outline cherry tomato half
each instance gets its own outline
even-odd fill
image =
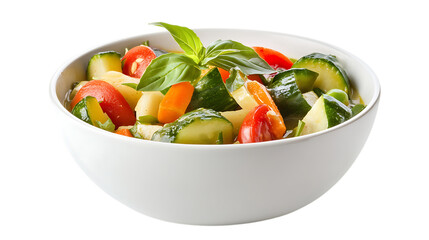
[[[281,53],[272,49],[268,48],[260,47],[253,47],[253,48],[259,56],[267,62],[270,66],[276,70],[279,68],[285,69],[286,70],[291,68],[293,64],[293,62],[287,57]]]
[[[256,107],[250,112],[246,116],[243,122],[239,131],[238,138],[237,140],[241,143],[246,143],[261,142],[265,141],[274,140],[275,138],[271,132],[271,125],[270,120],[267,114],[270,109],[267,105],[263,104]]]
[[[156,56],[152,49],[146,46],[140,45],[142,46],[137,46],[131,49],[126,53],[122,59],[123,63],[123,67],[122,69],[123,73],[129,76],[137,78],[141,78],[141,77],[148,66],[151,62]]]
[[[90,96],[95,97],[100,104],[102,109],[110,118],[117,128],[120,126],[125,126],[134,125],[136,119],[133,111],[125,99],[118,90],[108,83],[104,81],[100,80],[92,80],[87,83],[77,92],[70,105],[71,109],[81,100],[86,96]]]

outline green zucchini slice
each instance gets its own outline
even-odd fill
[[[231,96],[226,88],[219,71],[217,68],[213,68],[203,77],[196,83],[194,85],[194,92],[190,103],[188,106],[187,111],[191,111],[200,108],[205,108],[212,109],[216,111],[226,111],[235,110],[238,106],[235,100]]]
[[[122,70],[121,55],[118,53],[114,51],[105,51],[107,52],[102,52],[98,53],[91,57],[88,64],[87,69],[87,80],[91,80],[95,78],[99,78],[107,72],[111,71],[122,72]]]
[[[347,120],[352,117],[352,112],[349,108],[339,101],[333,97],[325,94],[323,94],[316,102],[311,109],[307,114],[302,120],[305,124],[301,133],[301,135],[305,135],[321,131],[337,125]]]
[[[100,128],[111,132],[115,130],[115,126],[109,117],[103,111],[96,98],[91,96],[87,96],[77,103],[72,110],[72,114],[78,118],[90,124]]]
[[[342,90],[348,94],[350,93],[350,88],[349,79],[345,71],[340,64],[335,56],[331,55],[327,55],[319,53],[312,53],[301,58],[297,60],[291,68],[305,68],[313,71],[318,73],[319,75],[314,83],[314,88],[319,88],[325,92],[326,92],[332,89],[338,89]]]
[[[296,76],[293,70],[287,70],[289,71],[282,72],[275,76],[274,78],[268,86],[268,90],[273,100],[277,106],[284,119],[286,127],[289,129],[295,128],[298,123],[298,120],[301,120],[307,113],[311,108],[312,104],[308,103],[306,99],[299,88],[296,81]]]
[[[200,108],[193,111],[186,113],[174,122],[164,125],[164,127],[154,133],[151,140],[156,141],[174,143],[199,144],[219,144],[219,142],[225,143],[225,144],[233,142],[233,124],[219,113],[211,109]],[[219,136],[222,136],[222,141],[219,140]]]

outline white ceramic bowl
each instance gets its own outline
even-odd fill
[[[314,52],[336,55],[345,68],[352,82],[353,87],[358,90],[367,106],[359,115],[344,123],[322,132],[301,137],[253,144],[233,145],[193,145],[162,143],[130,138],[107,132],[87,124],[76,118],[64,108],[62,103],[65,95],[75,81],[84,80],[87,63],[90,57],[99,51],[114,50],[121,52],[148,39],[152,46],[168,50],[178,50],[177,45],[167,32],[148,34],[122,40],[105,45],[76,57],[58,71],[51,82],[50,94],[63,123],[63,129],[67,146],[76,161],[89,177],[103,190],[124,204],[146,215],[169,221],[188,224],[209,225],[238,224],[276,217],[295,211],[318,198],[334,185],[346,172],[359,154],[371,130],[376,113],[380,95],[380,87],[376,76],[366,64],[348,52],[325,43],[305,38],[285,34],[259,31],[223,29],[201,29],[196,32],[205,45],[217,39],[232,39],[249,46],[263,46],[275,49],[291,57],[296,58]]]

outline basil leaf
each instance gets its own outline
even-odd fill
[[[188,55],[196,62],[199,63],[200,60],[203,59],[205,51],[204,47],[201,41],[194,31],[188,28],[180,26],[174,25],[169,24],[161,22],[150,23],[153,25],[163,27],[168,30],[175,40],[184,51]]]
[[[158,119],[155,117],[151,115],[143,115],[145,116],[140,116],[138,120],[141,124],[146,124],[151,125],[159,123]]]
[[[123,83],[120,85],[124,85],[132,88],[135,89],[137,88],[137,84],[135,83]]]
[[[133,135],[133,137],[142,139],[143,137],[139,134],[138,129],[138,124],[139,122],[137,121],[132,128],[129,129],[131,134]]]
[[[352,116],[355,116],[363,110],[364,110],[365,106],[366,105],[360,104],[356,104],[355,106],[351,108],[352,114]]]
[[[107,131],[114,132],[115,128],[115,126],[111,120],[110,117],[105,123],[101,123],[101,122],[97,120],[95,121],[95,125],[100,128]]]
[[[182,54],[173,53],[169,53],[160,56],[152,60],[151,64],[148,67],[143,74],[137,87],[137,91],[160,91],[165,89],[177,83],[187,81],[191,82],[198,78],[201,74],[201,71],[198,66],[191,58],[187,56]]]
[[[144,41],[141,45],[149,47],[149,40],[145,40],[147,41]]]
[[[243,86],[246,80],[246,76],[236,68],[232,68],[230,72],[230,76],[226,79],[225,84],[226,87],[229,92],[231,93]]]
[[[201,64],[206,66],[206,64],[211,65],[225,69],[230,69],[234,67],[238,67],[243,73],[247,75],[260,74],[270,74],[276,72],[269,65],[266,61],[259,57],[259,56],[253,49],[242,44],[238,42],[230,40],[217,40],[209,45],[206,50],[206,55]]]

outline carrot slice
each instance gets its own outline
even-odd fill
[[[269,111],[267,114],[270,120],[272,132],[277,139],[282,138],[286,131],[286,127],[282,116],[276,105],[267,90],[264,85],[261,84],[256,81],[246,81],[246,87],[248,91],[254,98],[258,104],[265,104],[273,111]]]
[[[169,89],[167,93],[164,97],[159,106],[158,115],[158,121],[162,123],[169,123],[174,121],[178,118],[184,114],[191,100],[194,89],[193,85],[188,82],[182,82],[174,85]]]
[[[129,129],[123,128],[124,129],[119,129],[115,131],[116,134],[125,135],[123,136],[133,137],[133,136],[130,131]]]

